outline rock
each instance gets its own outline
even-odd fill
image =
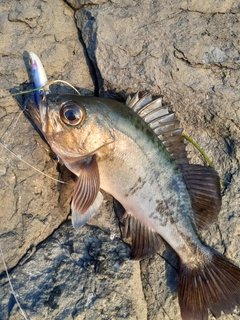
[[[217,223],[209,231],[202,234],[202,239],[230,258],[239,265],[240,257],[238,250],[239,236],[239,227],[236,221],[240,218],[237,209],[240,203],[238,194],[239,186],[238,178],[239,174],[239,141],[240,136],[239,121],[240,94],[238,89],[239,73],[239,44],[238,40],[239,10],[232,1],[227,4],[220,1],[204,4],[195,2],[177,1],[171,2],[171,6],[157,1],[148,1],[128,2],[112,1],[110,6],[94,7],[84,7],[76,12],[77,24],[80,30],[89,55],[97,71],[99,87],[101,94],[109,96],[124,96],[137,90],[144,91],[150,91],[156,95],[164,94],[165,103],[171,102],[171,108],[176,114],[184,131],[199,143],[213,161],[219,173],[224,184],[222,209]],[[151,270],[147,263],[142,262],[142,269],[145,297],[149,296],[148,313],[150,319],[165,319],[174,318],[174,307],[170,307],[169,299],[169,292],[159,300],[159,280],[157,275],[150,280]],[[189,155],[192,163],[202,163],[201,155],[189,145]],[[240,315],[238,310],[235,315],[223,316],[224,319],[231,319]],[[151,302],[161,301],[162,310],[158,309],[160,304]],[[112,59],[106,59],[107,55]]]
[[[139,262],[133,262],[128,259],[129,251],[127,247],[120,239],[120,233],[118,228],[114,227],[114,216],[110,219],[111,225],[105,222],[104,231],[93,225],[84,227],[78,232],[74,231],[70,222],[66,222],[61,226],[46,240],[40,244],[32,257],[28,260],[14,268],[15,272],[11,273],[13,286],[16,291],[22,307],[29,319],[79,319],[146,319],[147,315],[146,305],[141,287]],[[22,317],[11,293],[6,277],[3,277],[1,283],[0,319],[21,319]],[[106,203],[103,204],[103,210],[98,213],[99,218],[104,212]]]
[[[85,5],[100,5],[108,2],[108,0],[66,0],[66,1],[72,8],[76,10],[79,9]]]
[[[1,0],[0,20],[1,35],[0,52],[0,144],[1,151],[0,164],[0,242],[15,290],[22,307],[30,319],[152,319],[180,319],[176,290],[176,257],[170,248],[138,263],[128,260],[128,248],[122,241],[110,198],[106,196],[100,212],[85,226],[76,233],[67,219],[70,211],[70,201],[73,184],[72,179],[65,170],[58,171],[56,161],[51,158],[49,149],[25,116],[20,114],[19,105],[8,93],[32,88],[26,68],[28,51],[33,51],[41,58],[49,79],[62,79],[76,86],[84,94],[91,94],[95,91],[101,95],[124,100],[128,94],[137,91],[150,91],[155,95],[164,94],[164,100],[176,114],[185,132],[198,142],[214,163],[224,183],[222,209],[217,223],[200,235],[204,241],[240,265],[239,239],[240,231],[238,222],[240,201],[239,190],[240,93],[238,89],[239,77],[239,7],[235,1],[209,1],[205,3],[194,1],[173,1],[169,3],[148,0],[76,1],[17,1]],[[0,319],[23,319],[8,285],[2,262],[0,262],[1,276]],[[39,170],[57,179],[65,179],[69,183],[63,186],[31,168],[11,153],[11,151]],[[204,163],[199,153],[190,145],[188,150],[192,163]],[[223,315],[221,319],[239,319],[240,313],[237,308],[232,315]],[[24,105],[30,95],[17,96],[19,104]],[[53,90],[62,92],[70,88],[53,86]]]
[[[63,2],[53,1],[49,4],[40,0],[37,6],[34,1],[27,3],[23,1],[6,1],[1,4],[0,24],[2,33],[0,74],[1,92],[0,110],[1,124],[0,132],[1,152],[1,183],[0,196],[2,200],[0,204],[0,215],[1,219],[0,234],[1,245],[9,268],[13,268],[29,248],[38,244],[46,238],[65,220],[69,213],[70,193],[64,207],[58,205],[59,188],[58,183],[43,175],[49,175],[58,180],[59,174],[56,169],[57,164],[49,155],[49,148],[40,137],[29,121],[21,112],[16,100],[9,96],[9,91],[14,92],[32,88],[26,67],[26,51],[34,51],[40,56],[45,67],[49,79],[63,79],[77,86],[85,94],[91,93],[94,89],[84,54],[84,50],[78,39],[78,32],[74,22],[74,11]],[[18,101],[23,105],[26,100],[25,96],[17,96]],[[53,12],[59,18],[52,21],[48,16]],[[0,264],[1,272],[4,265]],[[34,166],[38,171],[29,166]],[[10,149],[15,155],[6,149]],[[14,155],[20,156],[20,160]],[[21,161],[26,161],[29,165]]]

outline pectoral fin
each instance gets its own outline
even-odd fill
[[[91,206],[90,206],[86,212],[82,214],[77,211],[76,208],[71,205],[72,217],[72,223],[75,230],[77,230],[87,222],[93,216],[100,206],[102,202],[103,198],[101,192],[98,192],[98,194],[95,200]]]
[[[123,222],[124,226],[123,230],[123,234],[125,238],[130,238],[131,242],[131,258],[137,260],[142,259],[159,251],[164,244],[162,239],[160,235],[142,223],[133,216],[129,214],[125,213],[123,217]]]
[[[73,195],[71,207],[72,213],[72,222],[75,229],[79,228],[92,217],[95,212],[99,207],[102,201],[102,196],[99,191],[100,187],[100,180],[96,156],[93,156],[91,159],[84,163],[82,163],[79,169],[79,175],[75,187]]]

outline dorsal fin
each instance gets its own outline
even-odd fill
[[[137,113],[149,126],[154,132],[161,142],[166,148],[181,170],[189,193],[194,214],[196,225],[198,229],[206,229],[211,222],[215,220],[220,210],[221,204],[221,195],[220,191],[219,178],[215,170],[210,167],[189,164],[185,147],[184,139],[182,135],[182,130],[179,126],[179,121],[176,120],[174,113],[170,114],[167,107],[162,105],[162,96],[154,101],[149,101],[150,95],[146,95],[140,100],[137,92],[133,99],[128,99],[127,106]]]
[[[139,97],[139,93],[137,92],[132,99],[128,97],[126,103],[126,105],[130,108],[144,120],[154,132],[158,137],[159,139],[169,152],[173,159],[179,164],[184,164],[189,163],[187,158],[187,154],[185,148],[184,138],[182,136],[182,129],[179,128],[179,122],[175,118],[175,113],[169,114],[168,107],[170,105],[162,105],[162,96],[152,101],[152,94],[147,94],[140,98]]]
[[[130,108],[132,108],[139,100],[139,92],[135,92],[137,93],[131,98],[129,95],[126,102],[126,105]]]
[[[135,100],[135,102],[132,106],[132,108],[135,113],[139,113],[140,111],[152,101],[152,95],[149,93],[145,95],[140,99],[138,95],[136,97],[136,95],[134,96]],[[137,97],[138,99],[136,102]]]

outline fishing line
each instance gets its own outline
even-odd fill
[[[24,91],[22,91],[15,93],[11,93],[10,96],[14,97],[22,94],[26,94],[42,90],[46,91],[47,89],[48,91],[48,86],[50,86],[57,83],[61,83],[67,85],[73,89],[78,95],[81,95],[79,91],[72,85],[68,82],[63,80],[57,79],[58,80],[53,80],[40,87],[37,88]]]
[[[187,141],[188,141],[201,153],[205,160],[208,164],[210,167],[214,168],[214,165],[209,158],[202,148],[190,137],[183,132],[182,135]]]
[[[60,83],[70,86],[79,96],[80,94],[80,92],[72,85],[66,81],[56,79],[58,80],[53,80],[47,83],[43,86],[33,89],[10,94],[10,96],[14,97],[18,95],[30,93],[42,90],[46,91],[48,87],[49,86],[53,84]],[[0,140],[0,144],[9,152],[21,161],[34,170],[47,177],[54,181],[64,184],[66,184],[66,182],[56,179],[44,173],[27,162],[20,156],[16,154],[11,150],[3,143]],[[13,131],[16,126],[18,121],[20,117],[24,111],[24,108],[20,113],[14,125],[9,134]]]
[[[16,293],[13,287],[5,260],[1,244],[0,242],[0,250],[1,256],[6,274],[12,293],[20,311],[25,320],[29,320],[29,318],[24,311],[21,306]],[[63,184],[66,184],[66,182],[56,179],[44,173],[27,162],[20,156],[16,154],[11,150],[3,143],[0,140],[0,145],[6,150],[12,154],[15,157],[21,161],[34,170],[52,180]],[[25,94],[41,90],[42,89],[44,90],[45,86],[48,86],[46,85],[43,87],[15,93],[9,95],[13,97],[21,94]],[[24,112],[24,108],[18,116],[13,126],[8,134],[8,138],[9,137],[15,128],[21,116]],[[49,85],[59,82],[66,84],[67,84],[72,88],[80,95],[80,94],[77,89],[68,83],[60,80],[50,81]]]
[[[61,83],[65,84],[69,86],[79,95],[81,95],[79,91],[72,85],[66,81],[62,80],[53,80],[45,84],[42,88],[42,90],[46,90],[47,87],[53,84],[60,83]]]
[[[43,89],[42,85],[41,87],[37,88],[24,91],[22,91],[15,93],[11,93],[10,96],[15,97],[13,96],[18,96],[18,95],[30,93],[41,90]]]
[[[54,178],[46,174],[33,166],[27,162],[20,156],[16,154],[5,145],[7,144],[5,144],[0,141],[0,146],[1,144],[4,148],[18,159],[36,171],[49,178],[57,182],[59,182],[63,184],[65,184],[67,183],[60,180]],[[13,131],[16,126],[18,121],[19,121],[20,117],[24,112],[24,109],[23,109],[18,116],[16,121],[10,131],[9,134],[10,135],[12,131]],[[8,160],[7,164],[9,162],[9,158]],[[3,137],[2,135],[1,139]]]
[[[11,126],[12,122],[11,120],[11,122],[7,129],[2,135],[0,139],[2,140],[4,135],[7,134],[9,135],[6,138],[6,140],[9,140],[10,137],[12,132],[16,126],[21,115],[23,114],[24,110],[21,110],[18,116],[16,121],[13,125],[13,129],[12,127],[11,130],[8,131],[9,126]],[[5,163],[6,166],[9,163],[10,159],[9,157]],[[1,140],[0,142],[1,144]],[[6,144],[6,141],[5,142]]]
[[[54,181],[64,184],[66,184],[66,182],[56,179],[45,173],[36,168],[27,162],[18,155],[16,154],[0,141],[0,145],[8,151],[17,158],[24,163],[39,173]]]
[[[182,135],[185,139],[191,143],[202,155],[203,157],[210,167],[215,168],[215,167],[211,160],[210,159],[201,147],[190,137],[183,132]],[[222,188],[224,187],[223,182],[220,178],[219,180],[221,189]]]
[[[12,293],[19,308],[25,320],[29,320],[29,318],[24,311],[21,306],[18,299],[14,289],[9,275],[7,266],[5,261],[4,256],[1,245],[1,242],[0,244],[0,250],[1,256],[5,270],[7,277]]]
[[[8,132],[9,137],[10,136],[12,132],[15,128],[20,118],[20,117],[24,112],[24,110],[21,110],[14,124],[13,123],[13,127],[8,131],[8,129],[5,131],[1,137],[1,140],[6,132],[7,134]],[[8,140],[8,137],[7,138]]]

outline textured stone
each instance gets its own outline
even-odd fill
[[[85,5],[100,5],[108,2],[110,0],[66,0],[66,1],[72,8],[76,10],[79,9]]]
[[[30,319],[38,320],[43,319],[90,319],[146,319],[147,313],[146,305],[141,287],[139,263],[128,260],[128,248],[120,239],[119,229],[114,226],[114,218],[112,217],[110,226],[105,223],[105,231],[95,226],[85,226],[78,232],[74,231],[70,222],[65,223],[46,240],[38,246],[33,256],[22,264],[21,263],[10,273],[13,286],[17,292],[19,300],[24,311]],[[1,285],[0,319],[20,320],[22,317],[11,293],[6,277],[2,277],[0,281]]]
[[[240,230],[237,222],[239,218],[239,178],[239,143],[240,133],[239,126],[240,94],[238,88],[239,76],[239,40],[238,33],[240,12],[237,4],[232,1],[211,1],[205,4],[195,1],[160,1],[133,1],[126,5],[121,1],[112,1],[111,5],[99,7],[82,7],[76,14],[77,22],[90,57],[97,71],[100,94],[111,96],[124,96],[137,90],[150,91],[157,95],[164,94],[164,101],[172,104],[172,110],[176,113],[185,132],[197,141],[212,159],[224,183],[222,209],[217,223],[209,231],[202,234],[202,239],[230,258],[239,265],[240,260],[239,249]],[[180,317],[176,296],[166,290],[166,280],[153,272],[161,263],[155,258],[141,263],[144,292],[148,303],[148,319],[175,319]],[[189,145],[189,154],[192,162],[202,163],[201,155]],[[232,315],[222,316],[223,319],[239,318],[239,311]],[[106,59],[107,55],[112,59]],[[158,285],[164,283],[163,287]]]
[[[49,155],[49,147],[43,142],[26,117],[22,114],[16,100],[10,97],[8,93],[33,88],[26,68],[27,62],[26,51],[33,51],[37,53],[46,67],[46,72],[49,79],[63,79],[76,85],[85,94],[92,92],[94,88],[84,54],[84,50],[78,39],[78,32],[74,20],[74,11],[63,2],[55,1],[48,3],[40,0],[36,6],[36,1],[5,1],[0,3],[1,44],[0,53],[0,119],[1,123],[0,130],[1,168],[0,187],[0,215],[1,219],[0,232],[0,240],[9,268],[13,267],[31,246],[35,246],[42,241],[58,227],[61,222],[65,220],[69,212],[70,193],[65,207],[59,205],[58,200],[60,184],[48,178],[41,173],[48,174],[56,179],[60,176],[56,169],[56,164]],[[37,172],[8,151],[3,144],[18,156],[42,172]],[[30,97],[29,96],[18,96],[17,98],[22,105]],[[54,13],[59,19],[48,19]],[[0,262],[0,270],[3,271],[3,266]]]

